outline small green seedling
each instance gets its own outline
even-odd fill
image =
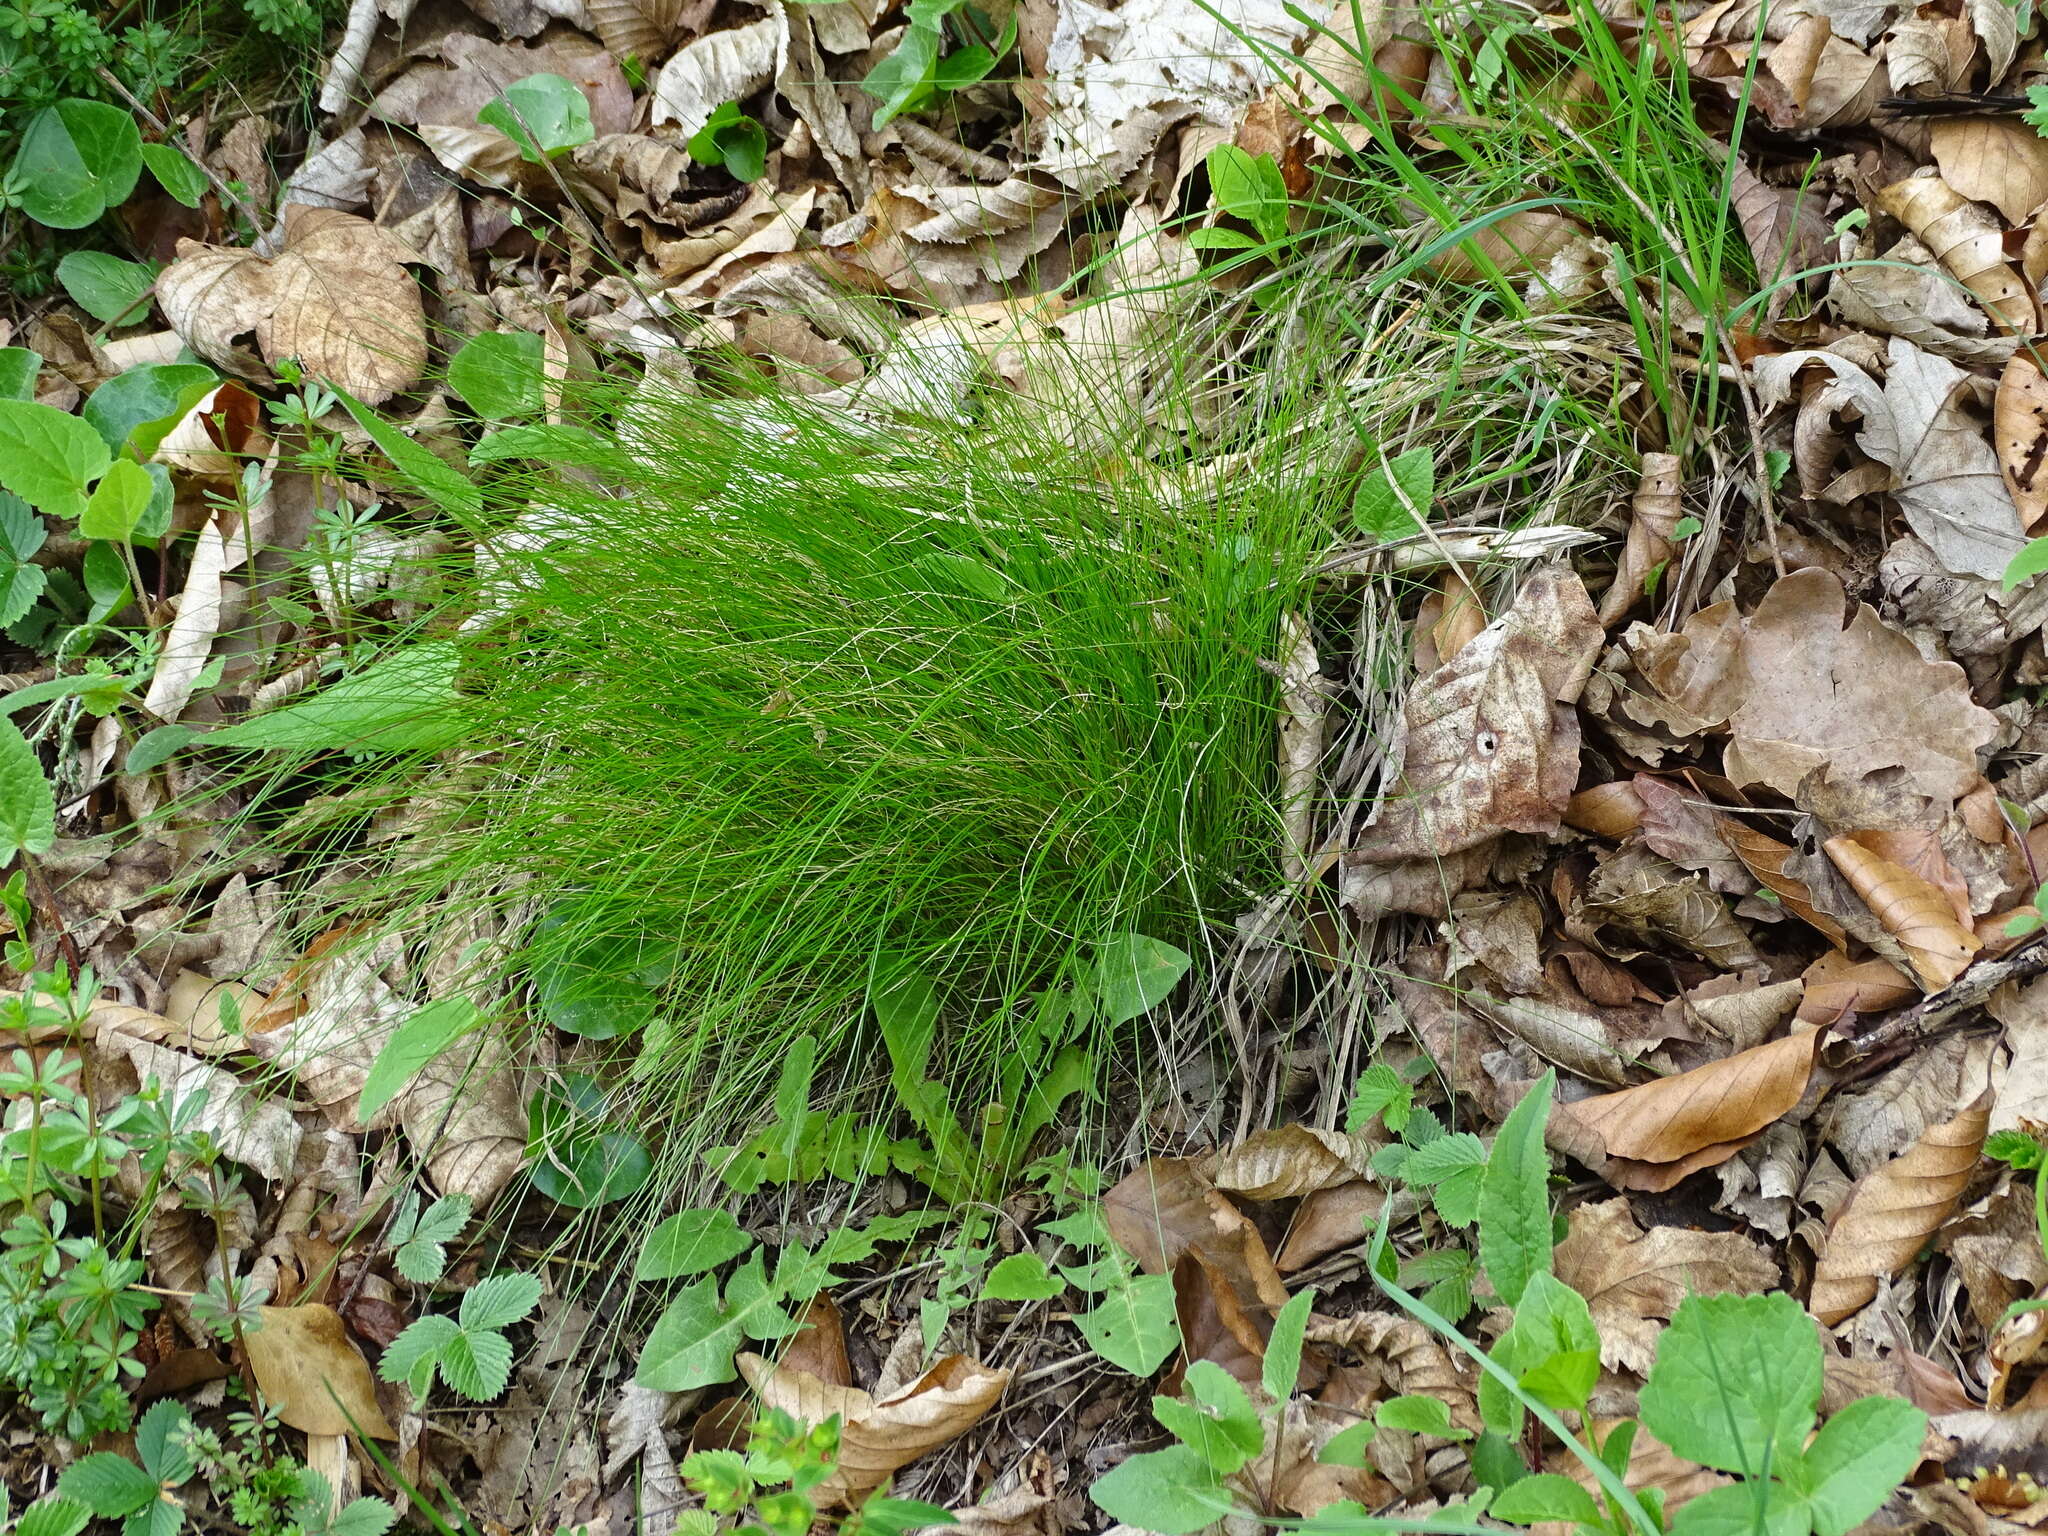
[[[873,119],[878,130],[900,114],[925,110],[944,92],[960,90],[984,80],[1016,42],[1017,22],[1014,14],[997,37],[985,17],[966,0],[911,0],[904,13],[909,24],[896,47],[861,80],[861,88],[883,103]],[[965,45],[944,53],[948,20],[957,26],[963,17],[976,37]]]
[[[704,125],[687,141],[686,148],[692,158],[704,165],[724,168],[743,184],[758,181],[765,174],[766,132],[760,123],[742,111],[737,102],[728,101],[718,106]]]
[[[1189,245],[1202,250],[1257,250],[1276,244],[1287,236],[1290,199],[1282,172],[1271,154],[1253,155],[1233,144],[1221,144],[1210,151],[1204,163],[1215,204],[1223,213],[1250,226],[1253,233],[1222,227],[1196,229],[1188,235]]]
[[[2040,930],[2048,919],[2048,886],[2042,886],[2036,893],[2030,908],[2022,909],[2009,918],[2005,926],[2005,933],[2011,937],[2022,937]]]
[[[476,114],[480,124],[498,129],[513,141],[525,161],[542,164],[595,137],[588,101],[581,89],[562,75],[542,72],[515,81]]]
[[[539,1300],[541,1285],[538,1276],[508,1272],[483,1279],[464,1293],[456,1318],[432,1314],[413,1321],[387,1348],[378,1368],[383,1380],[406,1382],[417,1397],[424,1398],[437,1375],[460,1396],[482,1403],[503,1394],[510,1377],[512,1348],[503,1331],[529,1314]]]

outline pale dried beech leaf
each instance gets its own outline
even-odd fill
[[[1961,363],[1985,366],[2012,356],[2016,343],[2011,335],[1994,335],[1987,314],[1938,270],[1932,252],[1909,234],[1883,252],[1876,265],[1851,264],[1830,275],[1829,300],[1845,323],[1903,339],[1923,349]]]
[[[2002,331],[2027,337],[2039,330],[2038,307],[2021,276],[2004,255],[2003,232],[1990,217],[1939,176],[1916,176],[1882,188],[1877,195],[1879,209],[1897,219],[1932,252],[1937,262],[1973,294]]]
[[[1545,1059],[1593,1081],[1612,1085],[1624,1082],[1628,1058],[1621,1042],[1613,1039],[1605,1020],[1592,1010],[1552,998],[1532,997],[1497,999],[1475,989],[1466,989],[1458,1001],[1525,1045]]]
[[[369,1366],[350,1336],[341,1316],[327,1305],[309,1304],[290,1307],[260,1307],[260,1326],[245,1332],[250,1369],[267,1403],[277,1408],[283,1423],[313,1435],[346,1435],[357,1432],[379,1439],[398,1439],[379,1407]]]
[[[1912,1148],[1857,1181],[1832,1221],[1817,1259],[1808,1308],[1825,1324],[1833,1327],[1875,1298],[1880,1279],[1895,1274],[1910,1264],[1948,1217],[1975,1172],[1989,1125],[1992,1097],[1987,1090],[1953,1119],[1931,1128]]]
[[[1804,972],[1805,991],[1797,1015],[1803,1022],[1831,1025],[1851,1013],[1874,1013],[1893,1008],[1920,994],[1918,988],[1887,960],[1851,961],[1843,951],[1830,950]]]
[[[1555,1116],[1588,1132],[1607,1156],[1645,1163],[1670,1164],[1725,1147],[1713,1162],[1723,1159],[1800,1102],[1812,1069],[1818,1032],[1788,1036],[1681,1073],[1603,1095],[1559,1105]]]
[[[1454,1355],[1426,1325],[1401,1313],[1369,1310],[1339,1320],[1312,1316],[1305,1335],[1310,1342],[1352,1351],[1365,1359],[1382,1376],[1383,1396],[1422,1395],[1437,1397],[1449,1406],[1454,1423],[1475,1432],[1481,1427],[1476,1400],[1477,1372],[1462,1355]]]
[[[910,1385],[877,1400],[856,1388],[830,1386],[807,1373],[780,1368],[757,1355],[742,1354],[737,1363],[765,1406],[780,1409],[803,1422],[817,1423],[837,1412],[841,1419],[839,1457],[830,1475],[817,1487],[814,1497],[826,1508],[854,1503],[889,1479],[899,1469],[947,1445],[972,1428],[997,1403],[1010,1380],[1010,1371],[989,1368],[963,1354],[945,1357]]]
[[[1965,199],[1994,204],[2009,225],[2021,225],[2048,197],[2048,140],[2018,119],[1985,115],[1936,118],[1929,127],[1930,146],[1943,180]]]
[[[1257,1201],[1296,1198],[1353,1182],[1364,1176],[1375,1145],[1344,1133],[1300,1125],[1289,1125],[1255,1132],[1236,1145],[1214,1155],[1206,1172],[1218,1190]]]
[[[609,52],[621,60],[632,56],[649,63],[664,57],[682,30],[682,20],[691,0],[585,0],[592,27]]]
[[[1780,187],[1765,183],[1739,157],[1731,171],[1731,200],[1759,276],[1768,284],[1779,284],[1768,303],[1775,314],[1802,285],[1802,275],[1827,262],[1828,223],[1816,198],[1797,187]],[[1645,474],[1647,478],[1651,456],[1645,455]],[[1677,462],[1674,456],[1656,455],[1671,459],[1674,475]],[[1603,611],[1603,620],[1613,622]]]
[[[1374,862],[1439,855],[1469,848],[1507,831],[1548,833],[1557,827],[1578,775],[1579,730],[1573,704],[1583,688],[1602,639],[1597,616],[1576,574],[1550,567],[1530,577],[1512,607],[1435,673],[1415,682],[1403,714],[1399,780],[1349,857]]]
[[[1957,921],[1953,904],[1944,892],[1909,870],[1846,836],[1837,836],[1823,845],[1827,854],[1886,930],[1900,942],[1927,991],[1944,988],[1967,968],[1981,947],[1974,933]]]
[[[1523,209],[1496,219],[1463,243],[1429,263],[1429,270],[1453,282],[1475,282],[1495,270],[1511,278],[1544,271],[1560,253],[1589,236],[1585,226],[1551,209]]]
[[[1933,1126],[1951,1119],[1984,1085],[1995,1043],[1988,1038],[1947,1035],[1925,1042],[1908,1057],[1856,1092],[1832,1095],[1822,1113],[1823,1135],[1853,1177],[1862,1177],[1906,1150]]]
[[[2031,533],[2048,514],[2048,383],[2036,362],[2025,353],[2014,353],[1999,379],[1993,414],[1994,440],[2002,474],[2024,528]],[[2036,140],[2048,148],[2048,140]]]
[[[1603,595],[1598,617],[1603,627],[1611,627],[1646,598],[1645,585],[1652,571],[1669,562],[1674,550],[1674,530],[1682,514],[1680,459],[1675,455],[1653,451],[1642,456],[1638,487],[1631,501],[1631,519],[1624,550],[1613,581]]]
[[[102,1034],[102,1048],[127,1058],[141,1082],[158,1081],[169,1105],[204,1095],[204,1106],[190,1125],[211,1134],[225,1156],[250,1168],[272,1184],[284,1184],[292,1178],[303,1133],[288,1106],[215,1066],[146,1040],[119,1033]]]
[[[1566,825],[1612,839],[1621,839],[1637,829],[1642,822],[1644,807],[1633,784],[1627,780],[1617,780],[1579,791],[1571,797],[1561,818]]]
[[[1673,863],[1642,845],[1629,845],[1601,862],[1586,885],[1584,910],[1650,940],[1667,939],[1693,952],[1722,971],[1738,971],[1756,963],[1757,956],[1745,931],[1701,878],[1681,873]]]
[[[157,278],[156,293],[168,321],[192,350],[232,372],[260,379],[268,376],[239,341],[252,333],[265,365],[292,357],[312,376],[331,380],[373,405],[419,381],[427,359],[425,316],[418,286],[406,267],[423,259],[391,232],[345,211],[293,205],[284,210],[284,244],[276,259],[181,239],[176,260]]]
[[[775,72],[779,23],[774,16],[711,33],[680,49],[662,68],[651,93],[651,120],[657,125],[676,123],[678,137],[686,140],[700,131],[720,104],[746,97],[767,83]]]

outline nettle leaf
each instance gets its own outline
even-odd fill
[[[448,363],[448,382],[480,416],[492,420],[540,414],[544,407],[543,339],[534,333],[492,331],[471,337]]]
[[[107,104],[73,98],[60,101],[38,113],[23,134],[9,178],[20,188],[19,205],[29,218],[54,229],[80,229],[94,223],[107,209],[124,201],[133,190],[142,169],[140,132],[130,114]]]
[[[644,1239],[632,1277],[638,1282],[684,1277],[704,1273],[740,1255],[754,1244],[755,1239],[742,1229],[730,1211],[720,1208],[701,1208],[682,1211],[659,1224]]]
[[[1155,1372],[1180,1341],[1172,1279],[1165,1275],[1138,1275],[1110,1288],[1092,1311],[1073,1315],[1073,1322],[1093,1351],[1116,1367],[1144,1378]]]
[[[1181,1444],[1162,1451],[1132,1455],[1090,1486],[1090,1499],[1124,1525],[1163,1536],[1186,1536],[1209,1526],[1234,1509],[1234,1500],[1220,1485],[1199,1452]]]
[[[1549,1160],[1543,1137],[1555,1084],[1554,1069],[1533,1084],[1500,1127],[1484,1171],[1478,1198],[1479,1258],[1498,1297],[1509,1306],[1518,1305],[1532,1275],[1550,1270],[1553,1239],[1548,1190]]]
[[[0,490],[0,627],[10,626],[25,616],[45,589],[47,578],[43,568],[32,563],[32,557],[44,544],[47,533],[42,519],[20,498]]]
[[[1193,1402],[1157,1395],[1152,1404],[1155,1418],[1187,1447],[1195,1451],[1215,1478],[1228,1477],[1257,1455],[1265,1443],[1264,1424],[1243,1386],[1213,1361],[1201,1360],[1188,1366],[1184,1384]]]
[[[1436,1209],[1445,1222],[1454,1227],[1467,1227],[1477,1218],[1484,1173],[1488,1159],[1486,1149],[1477,1136],[1462,1132],[1446,1135],[1413,1149],[1402,1164],[1401,1177],[1414,1186],[1429,1188]]]
[[[1089,985],[1102,1011],[1102,1022],[1112,1027],[1127,1023],[1147,1013],[1168,997],[1193,964],[1191,955],[1170,944],[1132,931],[1118,935],[1097,947]]]
[[[1434,498],[1434,453],[1426,447],[1411,450],[1393,458],[1383,467],[1375,467],[1358,487],[1353,504],[1353,517],[1363,530],[1385,542],[1413,535],[1421,531],[1420,517],[1427,518]]]
[[[1869,1517],[1918,1464],[1928,1416],[1914,1404],[1897,1398],[1870,1396],[1850,1403],[1826,1422],[1796,1463],[1788,1464],[1780,1473],[1807,1501],[1814,1529],[1822,1536],[1842,1536]]]
[[[185,153],[173,145],[164,143],[146,143],[140,146],[140,155],[145,165],[167,193],[183,206],[196,209],[200,206],[208,186],[206,175]]]
[[[1651,1372],[1638,1398],[1642,1424],[1677,1455],[1723,1471],[1750,1473],[1798,1454],[1813,1423],[1822,1388],[1822,1352],[1814,1321],[1791,1296],[1775,1295],[1691,1297],[1682,1303],[1659,1339]]]
[[[562,75],[542,72],[517,80],[477,113],[478,122],[503,132],[518,146],[523,159],[538,163],[592,140],[596,136],[587,98],[581,89]]]
[[[80,418],[35,402],[0,400],[0,484],[43,512],[75,521],[85,510],[90,487],[108,467],[112,455],[95,430]]]
[[[57,278],[73,301],[98,320],[108,324],[140,317],[146,307],[143,302],[155,281],[158,270],[154,264],[131,262],[103,252],[75,251],[64,256],[57,265]]]
[[[357,1118],[366,1123],[397,1095],[410,1085],[424,1068],[483,1021],[481,1013],[467,997],[448,997],[425,1005],[402,1021],[374,1058],[358,1097]]]
[[[11,721],[0,720],[0,866],[22,853],[34,856],[47,852],[55,840],[55,795],[34,749]]]
[[[1064,1283],[1049,1272],[1043,1260],[1035,1253],[1023,1252],[1004,1258],[991,1269],[984,1283],[982,1294],[985,1299],[1015,1301],[1045,1300],[1060,1295],[1065,1289]]]

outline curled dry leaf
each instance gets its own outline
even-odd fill
[[[2048,441],[2048,383],[2034,359],[2024,353],[2014,353],[2000,377],[1994,405],[1993,431],[2001,472],[2024,527],[2031,533],[2048,513]]]
[[[1988,1130],[1992,1097],[1988,1089],[1953,1119],[1930,1128],[1913,1147],[1856,1182],[1828,1228],[1825,1244],[1818,1256],[1808,1307],[1823,1323],[1833,1327],[1876,1297],[1879,1281],[1908,1266],[1945,1221],[1974,1174]]]
[[[1559,1105],[1552,1120],[1561,1132],[1559,1142],[1581,1138],[1609,1158],[1655,1167],[1642,1176],[1654,1180],[1675,1167],[1691,1172],[1723,1161],[1800,1101],[1813,1067],[1818,1032],[1805,1032],[1774,1041],[1679,1074],[1599,1096]],[[1640,1181],[1623,1187],[1658,1188],[1677,1182],[1676,1176],[1664,1184]]]
[[[1684,869],[1703,874],[1713,889],[1728,894],[1749,895],[1758,882],[1724,836],[1719,809],[1696,790],[1640,773],[1633,786],[1643,809],[1641,832],[1644,845]]]
[[[853,1503],[888,1480],[898,1469],[952,1442],[976,1424],[999,1400],[1011,1377],[1007,1370],[992,1369],[964,1355],[947,1356],[909,1385],[878,1400],[856,1387],[831,1385],[808,1373],[780,1366],[748,1352],[737,1357],[741,1372],[765,1406],[782,1410],[804,1424],[819,1424],[836,1414],[841,1422],[839,1457],[831,1473],[814,1491],[818,1503],[827,1509]]]
[[[1830,274],[1829,301],[1845,323],[1903,339],[1923,349],[1966,365],[1996,364],[2014,353],[2015,338],[2001,333],[1995,336],[1987,315],[1938,270],[1932,253],[1910,234],[1884,250],[1876,265],[1853,264]],[[1876,254],[1874,247],[1858,253],[1866,258]]]
[[[1364,1176],[1374,1145],[1352,1135],[1301,1125],[1291,1125],[1255,1132],[1232,1148],[1215,1154],[1206,1170],[1216,1189],[1254,1200],[1275,1200],[1301,1197],[1357,1181]]]
[[[1967,968],[1981,947],[1974,933],[1958,922],[1952,902],[1945,893],[1916,874],[1847,836],[1836,836],[1823,844],[1826,853],[1885,929],[1900,942],[1925,987],[1932,992],[1946,986]]]
[[[261,1325],[245,1332],[250,1369],[267,1403],[276,1406],[284,1423],[313,1435],[365,1434],[377,1439],[398,1439],[379,1407],[369,1366],[349,1335],[341,1316],[326,1305],[312,1304],[290,1307],[261,1307]]]
[[[1800,275],[1826,262],[1828,226],[1815,197],[1799,188],[1768,185],[1739,158],[1731,170],[1731,193],[1734,210],[1760,276],[1768,284],[1778,284],[1770,302],[1772,314],[1781,309],[1803,280]],[[1647,478],[1650,456],[1645,455],[1645,473]]]
[[[1853,961],[1842,951],[1830,950],[1804,972],[1805,989],[1797,1015],[1802,1021],[1818,1025],[1832,1024],[1853,1013],[1875,1013],[1900,1005],[1919,995],[1919,989],[1885,959]]]
[[[423,259],[390,231],[343,211],[293,205],[284,210],[284,246],[275,259],[265,259],[248,250],[180,240],[176,259],[157,279],[156,293],[166,317],[181,338],[199,355],[241,376],[265,380],[279,359],[294,358],[313,376],[331,380],[372,405],[418,382],[427,361],[425,318],[418,287],[405,267]],[[240,343],[253,333],[262,362]]]
[[[1403,715],[1404,741],[1397,784],[1347,858],[1371,862],[1435,856],[1472,847],[1507,830],[1546,833],[1557,827],[1578,775],[1579,727],[1573,709],[1598,651],[1602,631],[1579,577],[1567,570],[1549,567],[1530,577],[1513,606],[1433,674],[1415,683]]]
[[[1779,1279],[1777,1266],[1760,1245],[1736,1232],[1709,1233],[1676,1226],[1639,1229],[1625,1198],[1580,1205],[1571,1214],[1568,1234],[1554,1252],[1556,1276],[1585,1297],[1599,1331],[1603,1364],[1647,1374],[1660,1326],[1688,1295],[1722,1292],[1756,1293],[1773,1287]]]
[[[1644,808],[1635,788],[1628,780],[1617,780],[1576,792],[1568,801],[1562,816],[1564,823],[1575,828],[1617,840],[1625,837],[1641,824]]]
[[[1974,295],[2001,330],[2023,337],[2039,331],[2038,308],[2021,275],[2004,257],[2003,232],[1986,213],[1937,176],[1917,176],[1882,188],[1877,195],[1878,208],[1895,218],[1927,246],[1941,266]]]
[[[1611,627],[1646,598],[1646,585],[1652,573],[1668,563],[1674,554],[1674,531],[1682,513],[1680,459],[1670,453],[1654,452],[1643,455],[1638,487],[1631,501],[1631,519],[1625,547],[1613,581],[1602,598],[1598,617],[1603,627]]]
[[[1311,1318],[1305,1335],[1309,1341],[1357,1353],[1380,1378],[1380,1396],[1425,1395],[1438,1398],[1449,1406],[1454,1423],[1476,1433],[1482,1426],[1476,1403],[1476,1371],[1461,1354],[1454,1356],[1428,1327],[1403,1313],[1372,1311],[1341,1319]]]
[[[1804,882],[1786,872],[1785,865],[1796,854],[1792,846],[1764,834],[1734,816],[1723,816],[1718,820],[1723,837],[1760,884],[1778,898],[1783,907],[1825,935],[1839,949],[1846,949],[1847,935],[1841,924],[1814,905],[1810,888]]]
[[[2020,226],[2048,197],[2048,140],[2018,119],[1986,115],[1937,118],[1929,129],[1930,147],[1943,181],[1965,200],[1994,204],[2009,225]]]
[[[1747,934],[1700,877],[1682,874],[1673,863],[1641,845],[1631,845],[1602,861],[1586,885],[1584,910],[1649,939],[1668,938],[1723,971],[1737,971],[1756,963],[1757,957]]]
[[[700,131],[720,103],[742,99],[766,84],[774,73],[779,29],[777,20],[772,16],[746,25],[710,33],[678,51],[661,70],[651,94],[651,117],[656,125],[676,123],[678,136],[685,140]]]

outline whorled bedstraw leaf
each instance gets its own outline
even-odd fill
[[[1108,1290],[1093,1311],[1075,1314],[1072,1321],[1094,1352],[1113,1365],[1138,1377],[1150,1376],[1176,1347],[1180,1338],[1172,1279],[1164,1274],[1134,1276]]]
[[[1480,1260],[1497,1295],[1508,1306],[1517,1306],[1533,1275],[1551,1270],[1552,1230],[1548,1189],[1549,1159],[1543,1135],[1555,1086],[1554,1069],[1535,1082],[1505,1119],[1497,1135],[1482,1176],[1477,1209]]]
[[[12,860],[18,854],[39,855],[50,849],[55,837],[55,797],[36,752],[12,721],[0,721],[0,865]]]

